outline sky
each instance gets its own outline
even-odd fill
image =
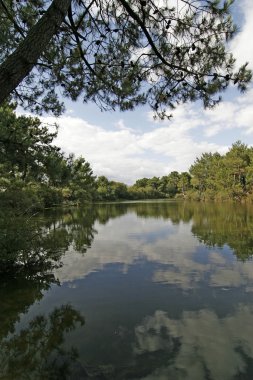
[[[176,170],[180,172],[189,170],[190,165],[205,152],[218,152],[224,155],[235,141],[240,140],[249,145],[253,145],[253,84],[247,93],[241,94],[232,88],[223,95],[223,102],[213,110],[204,110],[199,103],[189,103],[178,107],[173,113],[173,119],[169,121],[154,121],[148,106],[140,107],[130,112],[101,112],[95,104],[88,104],[66,101],[66,113],[55,121],[59,126],[58,136],[54,144],[60,146],[66,154],[73,153],[77,156],[82,156],[90,163],[95,175],[105,175],[111,180],[132,184],[139,178],[168,175],[172,171]],[[229,49],[237,59],[238,66],[248,61],[249,67],[253,69],[253,0],[235,0],[235,4],[233,9],[234,17],[239,27],[239,32],[229,45]],[[47,122],[52,123],[55,119],[49,116],[42,119]]]

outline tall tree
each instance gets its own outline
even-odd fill
[[[250,164],[250,160],[249,149],[247,145],[242,143],[241,141],[237,141],[237,142],[233,144],[226,156],[225,160],[227,168],[231,177],[231,181],[229,181],[232,185],[238,184],[244,187],[245,187],[246,183],[246,169],[249,165]]]
[[[51,144],[57,133],[57,127],[54,132],[50,132],[48,127],[42,124],[39,119],[25,116],[16,116],[13,106],[5,106],[0,108],[0,164],[5,165],[5,172],[9,174],[11,178],[20,178],[24,181],[31,179],[41,179],[46,170],[45,166],[48,159],[48,155],[52,154],[57,155],[59,149]]]
[[[95,177],[91,168],[90,164],[82,157],[75,159],[73,155],[73,159],[69,159],[70,174],[70,178],[69,185],[71,192],[71,200],[79,202],[83,202],[92,200],[96,188],[95,183]]]
[[[175,196],[178,191],[178,186],[180,178],[180,176],[178,172],[176,171],[172,171],[167,177],[166,194],[167,192],[169,196]]]
[[[210,171],[212,162],[212,153],[203,153],[200,158],[197,158],[194,163],[190,168],[190,173],[192,176],[192,184],[198,191],[200,196],[201,196],[203,192],[207,189],[208,179],[210,175]]]
[[[230,15],[230,10],[233,0],[179,0],[175,2],[164,0],[162,2],[138,0],[35,0],[31,2],[24,1],[0,0],[0,18],[1,28],[0,51],[0,104],[10,95],[29,108],[36,111],[53,111],[56,115],[63,111],[63,105],[59,100],[59,93],[65,97],[75,100],[81,96],[85,102],[89,100],[96,102],[102,109],[114,109],[118,106],[121,110],[132,109],[138,104],[149,103],[154,111],[161,117],[165,117],[168,106],[173,109],[178,102],[201,99],[205,106],[212,106],[220,100],[219,93],[227,88],[231,81],[241,90],[245,90],[252,75],[245,64],[238,71],[234,71],[235,58],[227,51],[226,43],[234,34],[236,30]]]
[[[181,192],[184,197],[186,192],[190,187],[191,177],[188,172],[182,172],[180,175],[179,180],[177,185]]]

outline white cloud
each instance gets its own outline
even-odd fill
[[[240,66],[247,61],[249,62],[249,67],[253,70],[253,45],[251,41],[253,33],[253,4],[252,0],[239,0],[238,3],[238,7],[240,7],[244,17],[243,24],[240,29],[239,33],[237,35],[232,41],[230,45],[230,48],[237,60],[237,65]]]
[[[191,135],[192,130],[196,128],[202,122],[196,113],[191,110],[189,106],[181,106],[176,112],[175,118],[170,122],[158,124],[157,128],[149,132],[137,132],[125,125],[122,120],[119,120],[114,129],[108,130],[96,125],[90,124],[84,120],[67,115],[58,119],[57,122],[60,126],[58,136],[55,142],[58,145],[67,153],[73,152],[78,156],[82,155],[90,162],[96,175],[106,175],[110,178],[129,183],[133,183],[137,179],[145,176],[149,177],[166,175],[173,170],[183,171],[187,170],[197,156],[206,151],[218,151],[223,152],[227,147],[205,141],[195,142]],[[45,117],[44,121],[52,123],[54,119],[50,117]]]
[[[114,125],[116,129],[130,131],[130,132],[134,132],[136,131],[132,128],[127,127],[125,124],[125,123],[123,119],[121,119],[117,121]]]
[[[109,130],[97,125],[90,124],[86,121],[71,115],[62,116],[57,122],[60,126],[56,143],[67,153],[73,152],[78,156],[82,155],[90,162],[96,175],[105,175],[112,179],[132,184],[137,178],[165,175],[174,170],[186,171],[198,156],[205,152],[216,152],[225,153],[228,149],[227,145],[218,143],[219,133],[227,131],[229,137],[229,132],[234,132],[238,135],[249,135],[253,130],[253,112],[252,108],[253,98],[253,89],[247,93],[239,96],[234,102],[230,101],[223,102],[213,110],[204,110],[192,105],[182,105],[177,108],[171,121],[165,121],[154,124],[154,129],[150,131],[132,129],[127,127],[127,122],[120,119]],[[56,120],[47,116],[44,120],[51,123]],[[212,142],[208,139],[216,137]],[[149,112],[148,118],[152,117]],[[228,142],[232,144],[234,140]],[[194,134],[198,136],[197,140]]]

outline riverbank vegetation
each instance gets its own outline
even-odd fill
[[[166,176],[138,179],[131,187],[123,183],[110,180],[104,176],[96,177],[93,173],[91,166],[83,157],[76,157],[72,154],[66,155],[54,143],[57,133],[57,125],[45,125],[37,118],[21,115],[16,115],[14,106],[7,106],[0,108],[0,199],[2,207],[10,207],[17,210],[24,210],[29,208],[40,209],[65,204],[80,204],[95,201],[105,201],[174,198],[181,198],[199,200],[252,200],[253,180],[253,148],[246,145],[239,141],[233,144],[225,155],[217,153],[203,153],[190,167],[188,172],[181,172],[173,171]]]

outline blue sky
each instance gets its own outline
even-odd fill
[[[116,180],[131,184],[138,178],[165,175],[174,170],[186,171],[198,156],[205,152],[216,152],[225,153],[235,140],[241,140],[249,145],[253,144],[253,87],[243,95],[231,88],[223,96],[223,102],[213,110],[203,110],[200,104],[193,103],[180,106],[174,111],[172,120],[164,122],[154,122],[150,110],[147,106],[138,108],[131,112],[101,112],[95,104],[87,104],[66,102],[67,112],[56,121],[60,126],[56,144],[67,153],[74,152],[77,156],[81,155],[89,161],[96,175],[105,175],[110,179]],[[235,0],[233,12],[240,31],[230,44],[229,48],[238,60],[238,66],[249,60],[251,69],[253,69],[253,0]],[[52,122],[53,118],[45,116],[44,121]]]

